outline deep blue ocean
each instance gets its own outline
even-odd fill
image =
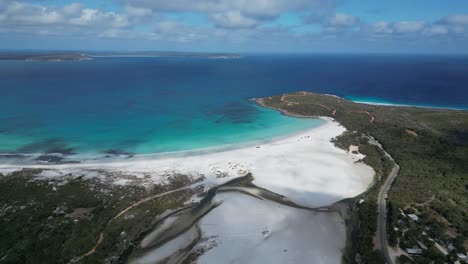
[[[169,58],[97,58],[91,61],[65,62],[0,61],[0,152],[7,153],[73,152],[94,154],[111,150],[136,153],[157,153],[211,147],[249,141],[266,140],[320,125],[321,120],[291,118],[283,116],[275,111],[260,108],[247,99],[303,90],[332,94],[359,101],[468,109],[468,56],[380,55],[246,55],[239,59]]]

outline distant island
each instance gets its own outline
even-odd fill
[[[58,52],[48,51],[46,52],[0,52],[0,60],[11,60],[34,61],[48,61],[52,62],[73,61],[86,61],[91,60],[94,58],[119,57],[162,57],[185,58],[197,58],[220,59],[238,59],[242,57],[238,54],[224,53],[213,53],[191,52],[164,51],[146,52]]]
[[[93,57],[164,57],[187,58],[201,58],[224,59],[238,59],[242,56],[238,54],[228,53],[216,53],[194,52],[190,52],[168,51],[143,51],[141,52],[90,52],[89,55]]]
[[[48,61],[52,62],[73,61],[85,61],[92,60],[92,57],[84,53],[63,53],[45,52],[31,53],[27,52],[23,53],[16,53],[14,52],[8,53],[2,52],[4,53],[0,53],[0,60],[11,60],[34,61]]]

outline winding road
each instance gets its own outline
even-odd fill
[[[400,169],[399,165],[395,163],[394,167],[381,187],[378,196],[378,227],[377,242],[381,249],[388,264],[393,264],[393,261],[389,253],[388,237],[387,232],[387,212],[386,199],[392,183],[398,175]]]
[[[118,213],[117,215],[110,220],[109,221],[105,227],[99,235],[99,237],[95,245],[87,252],[82,255],[75,257],[71,260],[70,259],[69,263],[75,263],[80,261],[84,258],[91,255],[96,251],[97,247],[101,244],[104,239],[104,233],[106,229],[111,223],[112,222],[124,214],[128,211],[139,205],[148,201],[168,195],[173,193],[192,188],[197,184],[189,186],[187,186],[182,188],[176,189],[155,195],[146,198],[135,203],[134,203]]]

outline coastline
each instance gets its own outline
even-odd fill
[[[284,115],[286,116],[300,118],[315,118],[328,119],[332,120],[332,118],[321,116],[310,116],[300,115],[289,112],[286,110],[279,108],[268,106],[264,104],[264,98],[252,98],[251,100],[260,106],[265,108],[274,110],[278,111]],[[328,95],[331,96],[333,95]]]
[[[355,103],[369,105],[381,106],[396,107],[411,107],[424,109],[439,110],[443,110],[462,111],[468,111],[468,107],[459,107],[441,106],[423,105],[403,104],[387,102],[376,102],[363,99],[356,98],[351,96],[352,97],[346,97],[343,99],[349,100]]]
[[[355,103],[367,105],[379,106],[398,107],[404,107],[437,110],[462,111],[468,111],[468,107],[464,108],[460,107],[461,108],[452,107],[421,105],[401,104],[386,102],[379,102],[365,101],[357,99],[352,99],[352,97],[340,97],[335,95],[329,94],[323,94],[323,95],[337,98],[351,101]],[[286,110],[265,105],[263,102],[263,98],[254,98],[251,100],[260,106],[266,108],[278,111],[287,116],[301,118],[321,118],[318,116],[308,116],[300,115],[289,112]]]
[[[99,178],[103,176],[97,171],[104,171],[113,175],[112,182],[116,184],[141,184],[146,185],[165,182],[170,175],[178,173],[193,175],[204,175],[207,185],[212,186],[222,183],[233,178],[243,176],[249,172],[253,174],[255,178],[254,184],[290,198],[297,203],[312,207],[329,205],[342,199],[355,196],[365,191],[372,182],[374,171],[366,165],[356,162],[363,158],[361,154],[351,154],[334,146],[330,140],[347,130],[331,118],[322,118],[327,122],[320,126],[265,143],[239,147],[234,149],[219,151],[211,151],[194,155],[182,156],[142,157],[135,159],[116,160],[112,161],[102,160],[72,164],[0,165],[0,171],[7,172],[26,168],[46,170],[38,177],[44,179],[66,177],[70,172],[74,172],[82,176]],[[301,192],[311,193],[310,197]]]
[[[89,164],[106,162],[110,163],[117,162],[124,160],[131,161],[160,159],[171,158],[186,158],[206,154],[216,153],[234,150],[272,143],[279,140],[298,135],[307,131],[313,130],[321,126],[325,125],[327,121],[334,121],[328,117],[312,117],[287,115],[287,116],[301,118],[313,118],[317,120],[321,120],[326,122],[307,128],[305,128],[289,133],[267,138],[250,140],[238,143],[230,143],[218,145],[191,149],[149,153],[140,153],[126,152],[110,154],[106,153],[94,153],[86,154],[74,153],[70,154],[64,153],[50,153],[46,152],[30,153],[6,152],[0,154],[0,160],[10,160],[9,166],[21,166],[25,167],[38,166],[51,166],[77,164]],[[54,156],[63,158],[63,161],[57,162],[38,162],[37,159],[42,156]],[[272,110],[278,109],[268,108]],[[18,159],[13,159],[18,156]],[[6,162],[2,165],[6,165]]]
[[[47,132],[51,129],[39,129],[30,135],[26,135],[21,133],[0,131],[0,163],[16,163],[27,164],[38,163],[35,159],[41,156],[53,156],[53,160],[43,157],[38,161],[51,160],[51,163],[80,162],[101,159],[105,160],[144,156],[152,156],[156,157],[170,155],[176,156],[197,154],[215,150],[227,150],[246,145],[260,144],[285,137],[301,131],[321,125],[324,121],[317,119],[288,118],[274,110],[262,107],[251,101],[243,100],[239,113],[230,113],[234,110],[229,107],[225,110],[216,110],[220,113],[195,114],[193,121],[182,121],[177,114],[165,117],[166,121],[158,120],[153,124],[147,120],[138,121],[138,126],[128,132],[124,129],[118,129],[122,124],[117,125],[115,130],[110,131],[108,138],[99,133],[92,133],[91,129],[83,129],[72,126],[71,132]],[[243,117],[243,111],[248,108],[247,116]],[[99,126],[91,125],[94,130]]]
[[[335,146],[330,140],[346,132],[346,128],[330,117],[306,116],[295,116],[303,118],[319,118],[325,121],[322,125],[259,143],[237,144],[228,149],[213,149],[188,153],[181,155],[141,156],[124,160],[102,160],[72,164],[55,164],[17,165],[16,170],[25,168],[38,169],[34,180],[57,183],[66,182],[76,179],[96,179],[108,184],[120,186],[142,186],[167,185],[176,175],[186,175],[191,179],[201,179],[197,185],[203,186],[205,191],[249,174],[253,175],[252,184],[281,196],[285,199],[306,208],[313,208],[329,206],[344,199],[354,197],[366,191],[373,182],[375,171],[370,167],[362,162],[364,155],[343,150]],[[341,260],[346,243],[346,230],[345,217],[335,210],[319,212],[279,205],[260,199],[249,197],[244,194],[222,194],[216,202],[220,206],[199,220],[203,238],[217,245],[200,257],[201,263],[215,263],[223,256],[229,256],[229,260],[242,259],[250,263],[244,256],[245,251],[262,262],[283,262],[291,257],[301,259],[326,259],[331,263],[336,263]],[[14,165],[0,165],[0,173],[15,169]],[[248,228],[249,241],[245,240],[245,228]],[[307,245],[314,245],[314,250],[310,251]],[[293,116],[285,111],[281,111],[283,115]],[[253,209],[253,204],[263,212]],[[199,247],[205,246],[200,239]],[[158,253],[160,249],[156,248],[154,253]],[[226,226],[232,227],[226,232]],[[181,234],[181,241],[186,238]],[[214,236],[220,239],[211,240]],[[288,245],[283,244],[291,239]],[[261,102],[256,101],[263,108]]]

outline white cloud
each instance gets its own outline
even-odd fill
[[[211,38],[215,35],[216,31],[205,27],[194,27],[186,24],[170,20],[172,21],[162,21],[156,24],[155,30],[154,34],[150,34],[146,36],[154,40],[158,40],[171,41],[181,43],[191,42],[196,41],[202,39]]]
[[[373,34],[390,34],[394,32],[394,30],[391,24],[391,23],[384,21],[377,21],[379,22],[372,23],[368,25],[368,30]]]
[[[438,23],[440,25],[442,25],[446,27],[449,31],[454,33],[457,34],[463,34],[468,31],[468,14],[454,14],[443,17]]]
[[[433,25],[435,26],[431,26],[425,29],[423,33],[426,35],[431,36],[441,35],[445,35],[449,33],[449,29],[446,26],[442,25]]]
[[[115,1],[136,7],[149,8],[156,12],[162,12],[166,11],[177,12],[197,12],[205,14],[209,16],[224,16],[224,18],[218,18],[224,20],[238,20],[243,18],[260,22],[274,19],[282,13],[289,11],[294,11],[318,13],[318,10],[335,8],[334,0],[245,0],[169,0],[115,0]],[[233,14],[240,14],[236,19]],[[243,23],[249,24],[247,21]]]
[[[130,6],[126,6],[125,9],[128,15],[134,17],[142,17],[151,15],[153,13],[151,9],[150,8],[138,7]]]
[[[276,15],[283,11],[292,10],[296,10],[309,7],[317,7],[326,3],[333,2],[330,0],[278,0],[274,1],[266,0],[199,0],[195,1],[191,0],[173,0],[169,1],[165,0],[121,0],[117,2],[123,2],[133,6],[138,6],[151,8],[155,10],[166,11],[181,11],[214,13],[237,10],[245,13],[256,14]]]
[[[359,18],[349,14],[339,13],[336,14],[328,18],[326,22],[326,25],[330,27],[351,27],[356,26],[359,22]]]
[[[468,31],[468,15],[459,14],[446,16],[436,21],[388,21],[366,22],[351,14],[334,13],[334,0],[180,0],[114,0],[123,3],[121,10],[112,12],[99,8],[89,8],[83,4],[75,3],[60,6],[49,5],[50,1],[21,2],[20,0],[0,0],[0,32],[4,37],[13,32],[30,36],[34,34],[70,37],[116,38],[127,39],[137,42],[141,40],[156,43],[196,43],[196,48],[205,43],[216,43],[222,50],[225,45],[240,45],[262,47],[280,47],[281,43],[288,43],[288,47],[316,45],[327,42],[341,44],[352,43],[364,40],[379,41],[398,41],[415,43],[429,39],[437,41],[442,38],[459,39],[451,36],[465,36]],[[273,20],[286,12],[293,12],[298,20],[297,25],[278,25],[284,20],[278,20],[274,23],[265,23]],[[194,25],[190,24],[184,15],[184,11],[191,12],[198,12],[203,18]],[[179,13],[175,16],[164,16],[166,11]],[[321,24],[323,31],[319,31]],[[306,23],[316,24],[311,26]]]
[[[322,21],[323,31],[324,33],[329,34],[335,34],[339,33],[340,34],[349,33],[355,30],[359,27],[360,22],[359,18],[349,14],[340,13],[336,13],[328,17]]]
[[[220,28],[233,29],[252,28],[275,19],[284,12],[291,11],[297,11],[306,14],[314,15],[328,13],[322,10],[327,10],[334,9],[336,0],[242,0],[171,0],[113,0],[131,8],[140,8],[146,10],[152,10],[153,13],[160,12],[195,12],[207,16],[212,21],[214,25]],[[132,13],[128,9],[127,13]]]
[[[82,9],[80,15],[69,20],[69,23],[73,25],[84,26],[97,26],[104,25],[112,27],[124,27],[129,26],[129,22],[127,18],[123,15],[112,12],[103,12],[99,10],[86,8],[87,9]]]
[[[96,9],[85,8],[83,9],[80,4],[74,3],[61,7],[45,6],[14,1],[11,1],[0,10],[0,16],[4,22],[12,27],[19,27],[22,25],[35,26],[56,24],[57,25],[93,26],[94,27],[124,27],[129,25],[128,20],[126,16],[112,12],[106,12]]]
[[[366,24],[362,27],[362,31],[372,36],[379,35],[405,35],[418,34],[427,31],[429,24],[424,21],[398,21],[393,23],[385,21],[380,21]],[[434,30],[441,30],[440,28]]]
[[[11,25],[25,25],[48,24],[53,24],[60,23],[65,21],[65,17],[61,14],[59,10],[54,9],[37,5],[33,5],[19,2],[13,1],[2,7],[1,14],[0,14],[3,19],[3,23]]]
[[[85,37],[102,37],[104,38],[133,36],[145,38],[145,34],[140,34],[134,30],[134,26],[143,21],[149,22],[151,20],[145,20],[147,14],[151,14],[152,10],[146,10],[139,8],[126,8],[121,12],[111,12],[99,9],[87,8],[79,3],[73,3],[61,6],[47,5],[43,2],[32,3],[8,0],[0,0],[0,31],[2,34],[15,33],[29,35],[49,35],[62,36]]]
[[[443,18],[442,18],[441,22],[444,24],[450,25],[453,26],[468,26],[468,14],[458,14],[454,15],[449,15]]]
[[[178,22],[174,21],[164,21],[156,24],[156,31],[160,32],[161,33],[171,33],[175,31],[181,27],[181,26]]]
[[[72,3],[63,7],[63,13],[66,15],[72,16],[80,12],[82,8],[81,4],[77,3]]]
[[[403,34],[408,33],[414,33],[421,32],[426,26],[426,22],[422,21],[402,21],[394,23],[393,27],[395,33],[399,33]]]
[[[254,27],[258,25],[258,21],[252,18],[247,17],[243,15],[238,11],[229,11],[227,12],[219,13],[211,15],[211,19],[212,19],[216,26],[226,28],[250,28]]]

